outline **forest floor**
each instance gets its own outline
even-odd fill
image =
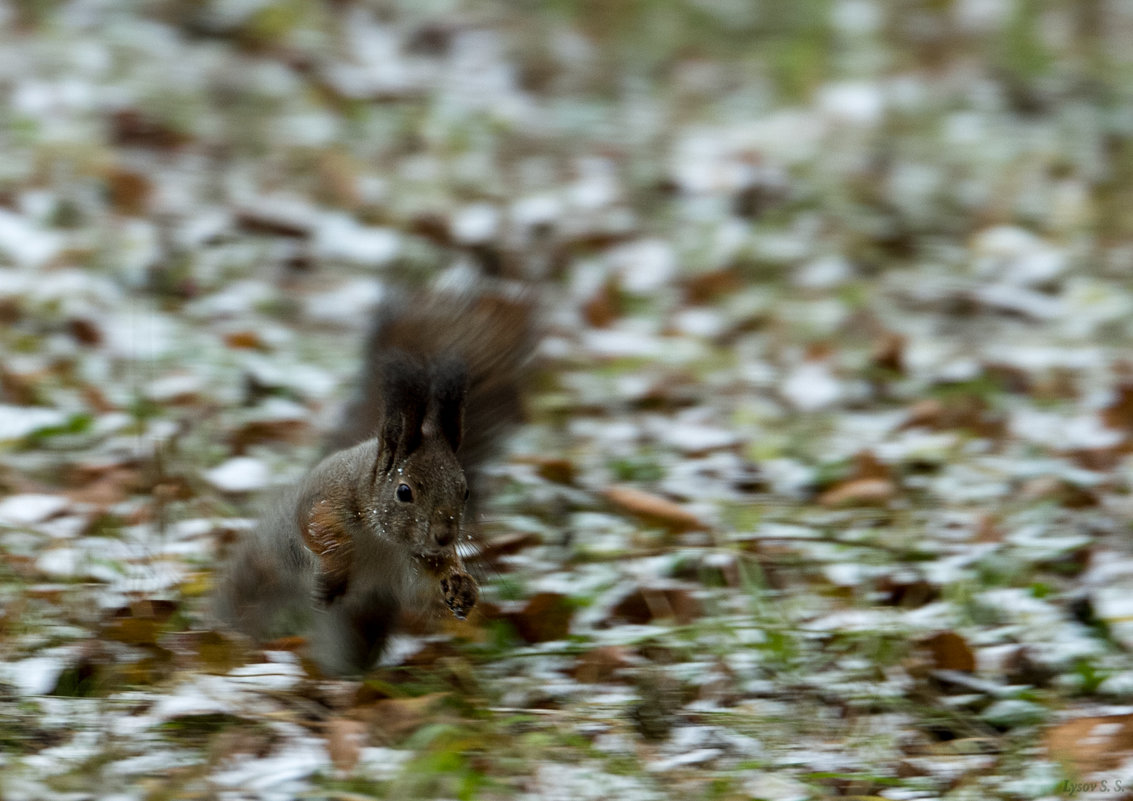
[[[0,4],[0,798],[25,799],[703,798],[784,801],[822,797],[996,799],[1133,797],[1133,59],[1133,11],[1120,2],[969,0],[889,4],[874,0],[598,2],[232,0],[130,4],[75,0]],[[303,475],[350,390],[367,321],[384,286],[451,282],[479,271],[518,277],[540,292],[543,338],[527,422],[490,473],[482,603],[469,621],[438,619],[401,637],[365,681],[323,678],[294,639],[261,648],[214,628],[207,609],[218,564],[273,490]]]

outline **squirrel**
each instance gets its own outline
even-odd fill
[[[277,497],[256,527],[241,539],[220,581],[216,611],[224,623],[262,641],[307,627],[309,652],[325,673],[344,675],[363,673],[378,660],[402,610],[429,608],[439,596],[456,617],[463,619],[478,601],[479,585],[466,569],[457,545],[472,540],[469,524],[483,489],[482,467],[508,431],[522,418],[522,389],[534,343],[530,297],[467,292],[395,293],[380,303],[366,344],[359,385],[326,445],[324,458],[299,482]]]

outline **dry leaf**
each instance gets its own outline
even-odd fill
[[[165,623],[177,608],[177,604],[171,601],[143,600],[116,611],[115,616],[106,621],[101,628],[101,637],[131,645],[155,645]]]
[[[851,479],[867,479],[871,478],[882,479],[892,479],[892,472],[890,466],[877,458],[872,451],[864,450],[855,455]]]
[[[532,596],[520,611],[503,614],[512,624],[521,638],[528,643],[535,643],[563,639],[569,634],[570,624],[574,611],[566,596],[558,593],[544,592]]]
[[[1133,382],[1126,381],[1120,384],[1114,391],[1114,400],[1102,412],[1102,418],[1107,427],[1127,432],[1133,432]]]
[[[280,443],[300,443],[309,432],[309,424],[303,420],[263,420],[249,422],[231,431],[227,436],[234,456],[245,455],[249,447],[253,445]]]
[[[938,399],[925,399],[915,403],[909,409],[906,417],[897,430],[905,430],[910,428],[921,427],[936,428],[944,413],[944,406]]]
[[[429,628],[430,633],[439,631],[449,637],[463,641],[484,643],[489,639],[489,633],[485,628],[486,617],[482,614],[479,603],[468,612],[466,617],[462,619],[455,617],[452,613],[445,614],[432,618],[433,625]]]
[[[345,774],[352,772],[358,761],[361,749],[366,744],[366,727],[363,722],[344,718],[333,718],[326,723],[326,738],[328,755],[335,768]]]
[[[1079,449],[1065,451],[1065,456],[1073,460],[1076,465],[1085,469],[1098,472],[1107,472],[1114,469],[1125,459],[1129,452],[1129,446],[1124,442],[1116,446],[1107,448]]]
[[[945,631],[933,635],[920,641],[919,646],[928,651],[931,656],[935,668],[939,670],[951,670],[965,672],[974,672],[976,665],[975,655],[965,639],[955,632]]]
[[[0,365],[0,400],[11,404],[23,406],[33,406],[39,404],[40,386],[48,377],[41,371],[32,373],[17,373],[4,369],[3,365]]]
[[[923,579],[903,579],[886,576],[880,579],[877,584],[877,589],[886,595],[883,603],[909,609],[918,608],[938,599],[940,594],[939,587]]]
[[[426,212],[414,217],[410,225],[410,231],[414,234],[430,241],[440,246],[451,246],[452,243],[448,225],[444,218],[434,213]]]
[[[989,514],[981,514],[978,518],[973,532],[975,541],[985,543],[993,543],[1002,542],[1005,535],[1004,531],[994,516]]]
[[[170,632],[161,637],[159,641],[160,645],[175,655],[178,665],[183,669],[204,669],[210,672],[226,673],[236,666],[247,663],[250,657],[248,641],[239,635],[231,635],[215,631],[192,631]]]
[[[297,652],[303,650],[307,643],[307,638],[303,636],[293,635],[279,638],[263,643],[263,649],[273,651],[286,651]]]
[[[318,194],[327,203],[345,209],[356,209],[361,203],[361,197],[357,183],[358,166],[343,152],[322,152],[317,163]]]
[[[1072,764],[1076,773],[1083,776],[1101,771],[1114,770],[1124,763],[1133,751],[1133,715],[1126,714],[1083,718],[1068,721],[1047,729],[1044,738],[1044,743],[1049,754],[1053,759]]]
[[[1099,503],[1096,494],[1089,489],[1073,484],[1055,476],[1038,476],[1024,483],[1019,493],[1021,498],[1028,501],[1051,501],[1060,506],[1073,509],[1079,509],[1095,506]]]
[[[874,367],[896,373],[904,373],[904,352],[906,341],[904,336],[891,332],[886,332],[874,346],[871,356],[871,363]]]
[[[821,505],[829,507],[842,506],[864,506],[885,505],[896,496],[897,486],[890,480],[878,478],[851,479],[837,484],[819,496],[818,501]]]
[[[703,388],[699,379],[690,373],[682,371],[667,371],[654,378],[649,386],[633,400],[635,407],[642,409],[670,411],[694,406],[702,400]],[[702,446],[689,443],[683,447],[686,453],[700,455],[729,445],[706,441]]]
[[[543,458],[536,461],[536,471],[538,475],[546,480],[559,484],[570,485],[574,484],[576,476],[574,464],[569,460],[561,458]]]
[[[73,501],[92,504],[103,509],[122,501],[131,495],[144,489],[145,482],[138,468],[115,464],[100,468],[76,468],[68,477],[68,481],[77,486],[66,491],[67,497]]]
[[[144,175],[125,169],[112,169],[106,176],[111,204],[118,213],[137,216],[145,213],[152,187],[149,181]]]
[[[700,273],[692,276],[687,279],[684,286],[686,298],[691,304],[711,303],[720,297],[732,293],[744,287],[744,281],[737,268],[726,268],[719,270]]]
[[[602,683],[609,682],[615,679],[618,671],[630,665],[629,654],[623,646],[610,645],[597,647],[579,656],[575,664],[568,672],[574,679],[582,683]]]
[[[502,557],[515,554],[527,548],[539,545],[543,539],[535,532],[510,532],[499,536],[494,537],[480,546],[479,550],[465,561],[481,565],[496,565]]]
[[[741,565],[735,554],[717,552],[680,561],[669,574],[672,578],[710,586],[738,587],[741,583]]]
[[[239,208],[235,214],[235,221],[238,227],[247,233],[261,234],[300,239],[308,237],[311,233],[311,225],[304,222],[299,222],[285,215],[274,213],[270,210],[250,208]]]
[[[90,384],[85,384],[80,387],[80,392],[84,402],[88,407],[97,412],[104,414],[118,409],[118,406],[106,395],[102,389]]]
[[[701,613],[700,603],[687,588],[675,586],[661,588],[653,587],[637,587],[618,602],[611,611],[611,622],[622,620],[632,624],[644,624],[661,619],[672,619],[682,625],[688,624],[699,617]]]
[[[602,495],[616,507],[648,523],[662,526],[676,533],[698,530],[707,530],[708,526],[695,515],[680,505],[664,498],[635,488],[615,485],[603,490]]]
[[[224,335],[223,340],[228,347],[235,349],[258,350],[266,350],[266,345],[261,337],[256,331],[250,330],[239,330],[230,332]]]
[[[977,395],[961,395],[949,399],[947,403],[934,399],[923,400],[910,407],[908,415],[897,430],[904,430],[916,427],[925,427],[937,430],[947,430],[958,429],[967,431],[981,438],[997,440],[1003,438],[1007,432],[1007,424],[1004,415],[991,408],[985,399]]]
[[[1035,390],[1033,377],[1030,372],[1020,367],[1005,363],[984,363],[983,368],[984,376],[996,382],[1007,392],[1018,394],[1033,395]]]
[[[446,697],[448,693],[434,693],[412,698],[392,698],[379,700],[357,712],[364,717],[374,735],[389,743],[395,743],[419,728],[427,722],[429,709],[440,699]]]
[[[189,137],[157,120],[146,116],[136,110],[124,109],[114,113],[112,117],[112,136],[115,145],[130,147],[148,147],[165,150],[178,148],[189,141]]]
[[[68,332],[79,344],[90,346],[96,346],[102,343],[103,339],[102,330],[96,322],[88,318],[82,317],[74,317],[67,321]]]
[[[582,312],[586,321],[590,326],[598,328],[605,328],[617,320],[621,313],[621,305],[617,283],[613,278],[603,283],[595,293],[582,304]]]

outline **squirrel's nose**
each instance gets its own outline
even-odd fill
[[[439,547],[447,547],[456,541],[457,533],[457,526],[454,522],[444,521],[446,522],[434,524],[432,528],[432,532],[434,540]]]

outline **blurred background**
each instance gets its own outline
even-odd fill
[[[1133,183],[1133,5],[1117,0],[553,0],[24,2],[0,3],[0,795],[6,798],[717,798],[1025,798],[1124,797],[1133,774],[1131,501],[1133,413]],[[408,634],[366,682],[323,681],[294,642],[259,650],[211,628],[205,608],[217,559],[254,523],[258,498],[303,474],[349,391],[369,314],[386,285],[456,284],[475,275],[536,287],[545,337],[527,423],[493,472],[480,613]]]

